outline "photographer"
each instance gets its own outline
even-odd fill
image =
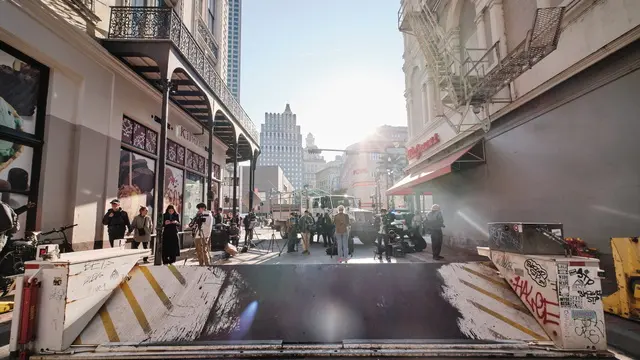
[[[207,210],[205,203],[199,203],[197,206],[198,212],[189,225],[191,229],[195,244],[198,261],[200,266],[209,266],[209,252],[210,246],[209,241],[213,226],[214,218],[210,211]]]

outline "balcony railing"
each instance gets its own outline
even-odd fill
[[[218,44],[213,35],[202,19],[198,16],[197,23],[197,31],[202,41],[210,51],[213,55],[215,61],[217,62],[219,58],[219,48]]]
[[[259,144],[259,135],[255,125],[238,102],[215,69],[214,65],[211,60],[200,47],[190,32],[175,12],[171,8],[153,7],[112,7],[108,38],[112,39],[135,40],[170,40],[187,60],[235,119],[244,129],[255,143]]]

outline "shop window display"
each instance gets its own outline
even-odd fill
[[[175,167],[167,165],[165,169],[165,178],[164,201],[164,207],[166,208],[169,204],[173,205],[178,213],[182,214],[183,210],[182,205],[183,195],[183,191],[184,171]]]
[[[149,209],[149,214],[153,214],[153,210],[155,207],[154,199],[155,177],[155,162],[154,160],[127,150],[122,149],[120,159],[119,179],[118,184],[118,197],[121,202],[121,207],[126,210],[131,220],[138,212],[140,206],[147,206]]]
[[[36,68],[5,52],[0,49],[0,125],[31,134],[35,134],[38,97],[40,82],[40,71]],[[0,155],[5,159],[12,156],[12,153],[16,152],[20,149],[11,148],[13,144],[3,140],[0,144]]]
[[[205,179],[203,176],[189,172],[187,172],[185,183],[185,185],[183,223],[188,224],[192,218],[194,218],[197,212],[196,204],[204,202],[203,196]]]

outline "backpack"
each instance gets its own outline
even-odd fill
[[[4,234],[7,232],[15,233],[15,232],[19,231],[20,227],[17,214],[14,211],[9,205],[3,202],[0,202],[0,234]]]

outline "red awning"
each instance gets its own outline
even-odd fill
[[[441,160],[430,165],[423,169],[410,174],[398,182],[392,187],[386,191],[386,195],[410,195],[415,193],[413,187],[424,183],[428,181],[449,173],[454,169],[453,164],[459,161],[480,163],[484,162],[484,145],[480,142],[477,143],[458,151]],[[462,160],[463,157],[468,158],[467,160]],[[464,155],[470,155],[468,157]]]

